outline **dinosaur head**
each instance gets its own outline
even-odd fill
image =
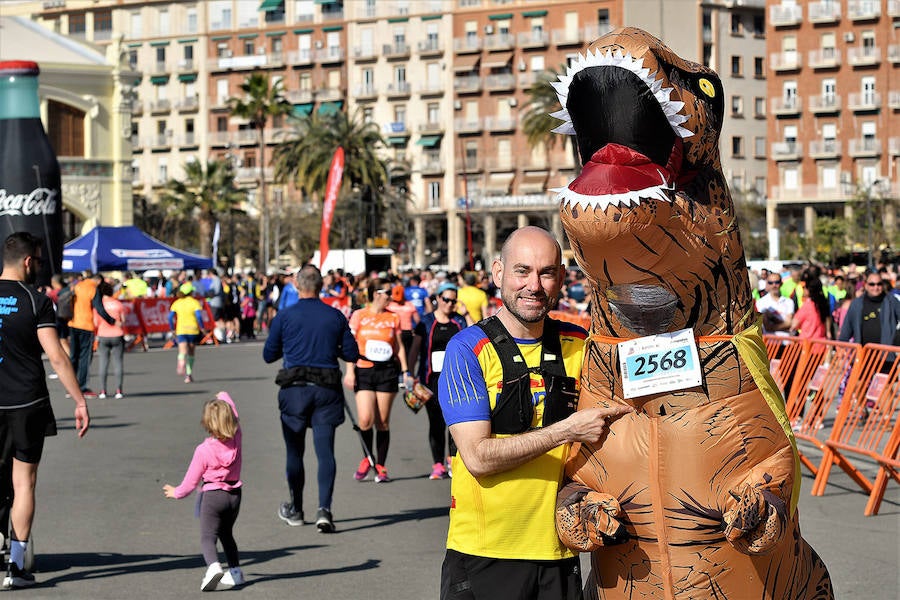
[[[720,79],[712,70],[676,56],[662,41],[639,29],[627,28],[611,32],[594,42],[553,84],[563,108],[551,115],[565,122],[553,131],[574,136],[583,166],[581,172],[568,186],[558,189],[562,222],[579,263],[601,297],[608,299],[616,320],[637,333],[664,330],[671,324],[696,325],[713,319],[711,315],[735,304],[736,288],[743,286],[738,276],[722,273],[739,272],[743,257],[733,206],[719,163],[718,142],[724,114],[724,93]],[[707,281],[714,281],[701,313],[685,304],[688,286],[705,286]],[[623,307],[627,303],[641,310],[641,319],[630,318]],[[649,305],[659,314],[650,318],[644,312]]]

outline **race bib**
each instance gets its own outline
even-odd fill
[[[627,399],[699,386],[702,382],[702,376],[698,354],[692,329],[684,329],[676,332],[642,337],[617,344],[620,367],[622,374],[623,396]]]
[[[442,372],[442,368],[445,354],[445,351],[435,351],[431,353],[431,367],[432,371],[438,373]]]
[[[368,360],[378,362],[385,362],[389,360],[393,357],[393,348],[391,344],[387,342],[379,340],[367,340],[365,346],[365,356]]]

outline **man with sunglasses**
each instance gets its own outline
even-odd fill
[[[862,345],[870,343],[893,345],[900,320],[900,301],[892,294],[886,293],[882,277],[878,272],[868,271],[865,277],[864,293],[853,300],[847,310],[838,337],[840,341],[854,341]]]
[[[26,232],[16,232],[7,237],[3,247],[3,268],[0,279],[0,387],[4,392],[0,397],[0,501],[6,502],[13,497],[10,513],[10,558],[2,588],[19,588],[34,585],[34,578],[24,567],[24,559],[34,515],[36,476],[43,449],[45,437],[56,435],[57,429],[46,383],[42,352],[46,353],[62,384],[75,401],[74,422],[77,435],[83,438],[89,426],[88,408],[75,376],[71,362],[60,344],[56,329],[55,312],[50,298],[36,291],[34,284],[42,263],[42,240]]]
[[[578,326],[546,318],[558,296],[565,273],[559,244],[548,231],[531,226],[516,230],[509,236],[491,270],[494,283],[500,287],[503,307],[497,315],[459,332],[448,342],[438,386],[440,407],[459,452],[453,459],[449,532],[441,579],[441,600],[458,600],[475,598],[553,600],[581,600],[582,594],[578,555],[561,544],[555,529],[556,498],[570,442],[597,442],[607,433],[610,423],[631,409],[623,406],[607,409],[594,408],[573,412],[584,353],[586,332]]]
[[[762,315],[763,329],[764,333],[786,336],[790,335],[790,326],[794,312],[794,302],[789,298],[781,295],[782,279],[778,272],[770,272],[765,279],[766,294],[756,301],[756,310]]]

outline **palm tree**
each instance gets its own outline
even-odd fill
[[[281,80],[277,78],[271,86],[268,75],[261,73],[252,73],[240,86],[244,98],[232,97],[227,101],[231,115],[248,120],[257,133],[259,152],[260,225],[259,230],[259,269],[264,273],[269,261],[268,229],[269,225],[269,211],[265,177],[265,127],[271,117],[287,114],[291,111],[291,104],[283,97],[284,88]]]
[[[525,107],[525,112],[522,118],[522,130],[526,137],[528,145],[533,148],[543,144],[547,152],[553,148],[558,141],[564,144],[566,139],[559,134],[551,132],[554,128],[560,125],[560,121],[549,115],[561,108],[556,92],[550,84],[558,79],[558,72],[552,69],[538,73],[535,83],[527,91],[529,98]],[[575,166],[580,163],[576,146],[573,138],[570,142]],[[564,71],[566,67],[560,67]]]
[[[213,229],[217,217],[228,213],[244,199],[244,193],[235,184],[233,170],[228,162],[214,159],[204,163],[196,160],[184,163],[184,180],[169,179],[161,201],[167,213],[177,215],[192,220],[196,219],[199,227],[200,237],[199,248],[202,255],[210,254]],[[217,262],[217,257],[212,258]]]
[[[314,112],[294,121],[294,130],[289,139],[276,147],[274,153],[275,181],[294,183],[305,195],[322,199],[333,154],[339,146],[344,149],[345,163],[340,196],[344,200],[352,193],[358,197],[357,218],[364,218],[363,205],[369,198],[373,202],[380,202],[385,188],[389,182],[387,162],[379,156],[379,152],[384,146],[384,141],[377,124],[363,120],[361,111],[357,111],[353,117],[342,111],[324,115]],[[345,216],[346,202],[339,202],[336,216]]]

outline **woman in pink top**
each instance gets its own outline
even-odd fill
[[[229,394],[223,391],[204,405],[201,423],[210,436],[196,447],[192,460],[181,484],[177,487],[166,484],[163,488],[166,497],[176,499],[186,497],[202,482],[201,493],[198,504],[201,533],[201,549],[207,568],[201,584],[201,591],[227,589],[244,583],[244,577],[239,565],[238,549],[233,536],[233,528],[240,510],[242,483],[240,479],[242,462],[242,434],[235,405]],[[217,540],[221,543],[227,559],[229,570],[225,572],[218,561]]]
[[[397,314],[400,318],[401,338],[405,351],[409,355],[413,339],[413,330],[420,320],[418,312],[414,305],[405,301],[405,289],[402,285],[398,284],[391,288],[391,295],[392,301],[386,308],[387,311]]]
[[[824,295],[822,284],[818,278],[812,277],[806,283],[806,290],[803,303],[795,313],[791,323],[790,330],[801,338],[812,339],[825,339],[829,337],[830,328],[828,322],[831,318],[829,301]]]
[[[113,288],[108,282],[104,281],[97,286],[102,298],[103,306],[106,311],[114,320],[113,324],[109,323],[99,315],[97,311],[93,310],[93,321],[98,341],[97,351],[99,356],[99,376],[101,383],[101,390],[98,397],[102,399],[107,397],[106,387],[109,361],[111,355],[117,384],[115,398],[119,399],[123,398],[124,358],[125,342],[123,329],[126,311],[125,305],[113,297]]]

